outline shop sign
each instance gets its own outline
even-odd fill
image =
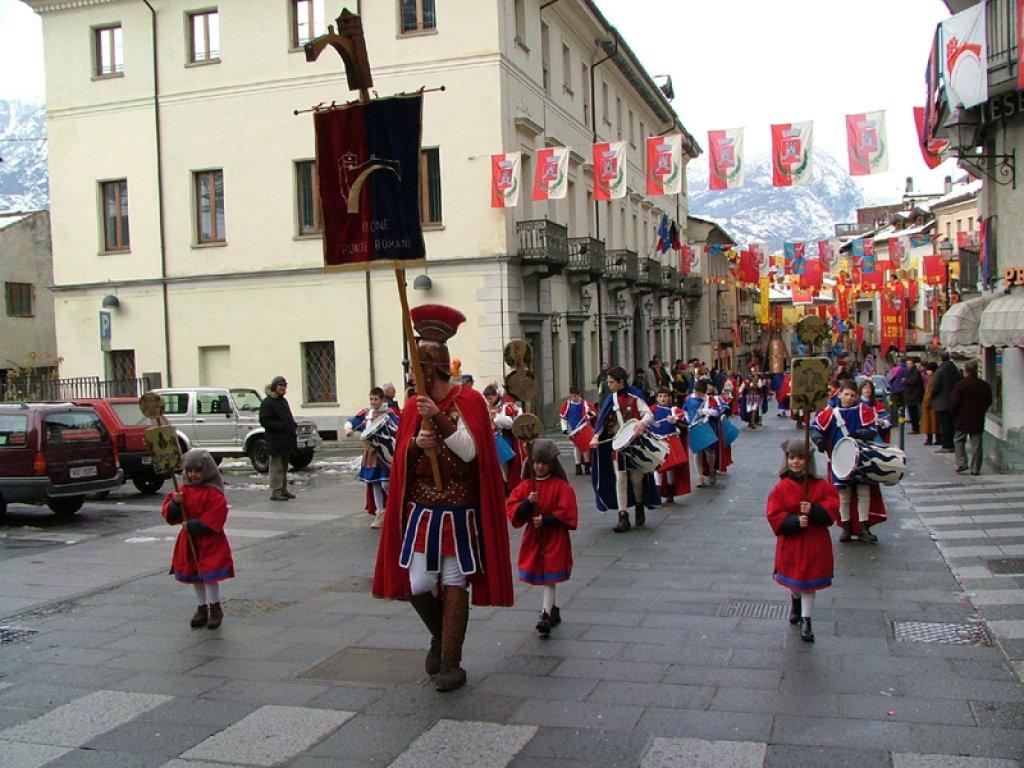
[[[982,124],[987,124],[1006,120],[1024,115],[1024,91],[1013,91],[992,97],[981,105],[979,119]]]
[[[1020,266],[1008,267],[1003,270],[1003,279],[1004,283],[1007,287],[1012,286],[1024,286],[1024,265]]]

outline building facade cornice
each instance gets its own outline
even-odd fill
[[[33,9],[37,14],[42,14],[76,9],[85,7],[112,4],[117,0],[21,0],[27,5]]]

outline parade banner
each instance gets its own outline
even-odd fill
[[[785,273],[799,276],[803,275],[806,263],[804,242],[784,242],[784,249],[783,253],[785,262]]]
[[[908,256],[907,240],[903,237],[896,236],[888,238],[887,245],[889,267],[893,269],[904,269],[907,262]]]
[[[594,199],[598,201],[607,201],[624,197],[626,193],[626,166],[625,145],[624,141],[596,143],[592,146],[594,174]]]
[[[821,263],[824,271],[831,273],[833,269],[838,263],[838,250],[836,241],[832,239],[817,240],[817,257]]]
[[[909,235],[909,245],[912,250],[920,247],[931,246],[933,241],[931,236],[926,234]]]
[[[913,107],[914,118],[918,136],[918,141],[924,161],[929,168],[933,169],[943,162],[941,154],[949,147],[949,141],[933,139],[926,135],[926,122],[925,109],[921,107]]]
[[[808,185],[813,181],[812,154],[812,137],[813,121],[795,123],[775,124],[771,125],[772,147],[772,170],[773,186],[786,187],[796,185]]]
[[[813,289],[807,288],[801,288],[795,283],[794,283],[791,290],[792,296],[792,302],[794,306],[813,305],[814,299],[814,293]]]
[[[764,276],[760,278],[759,287],[760,300],[757,306],[757,315],[756,319],[758,323],[765,326],[770,324],[771,320],[770,290],[771,282],[770,277]]]
[[[698,254],[697,250],[688,244],[681,245],[681,272],[685,275],[690,273],[698,264]]]
[[[988,97],[987,54],[985,19],[986,3],[979,3],[940,23],[940,67],[948,96],[950,111],[959,105],[969,109],[986,101]]]
[[[759,281],[760,277],[758,268],[755,262],[756,256],[755,252],[748,249],[740,252],[739,265],[737,272],[738,280],[745,285],[757,285]]]
[[[849,311],[851,288],[847,283],[845,273],[840,273],[837,283],[834,289],[837,305],[837,312],[838,316],[841,320],[845,321],[850,319],[850,309]]]
[[[851,176],[869,175],[888,171],[888,152],[885,128],[885,112],[883,110],[846,116],[849,167]]]
[[[768,243],[754,242],[748,245],[748,250],[752,253],[753,263],[757,270],[759,278],[770,275],[771,265],[771,258],[767,253]]]
[[[804,273],[799,277],[800,286],[804,288],[811,288],[815,290],[820,290],[823,284],[823,266],[821,260],[815,255],[808,254],[804,261]]]
[[[682,190],[682,137],[680,133],[664,136],[646,137],[646,194],[653,195],[679,194]]]
[[[417,94],[351,104],[338,108],[314,112],[317,169],[324,227],[323,248],[325,269],[366,269],[375,266],[391,266],[397,261],[405,263],[425,259],[419,198],[419,180],[422,95]]]
[[[714,190],[722,190],[743,187],[745,173],[743,149],[743,128],[723,130],[713,130],[708,132],[709,159],[709,189]]]
[[[542,201],[554,199],[563,199],[566,195],[567,190],[569,149],[565,147],[546,147],[538,151],[536,157],[536,165],[533,183],[532,197],[533,201]]]
[[[889,350],[894,347],[899,348],[899,314],[888,292],[882,292],[880,298],[881,328],[880,355],[883,359],[887,358]]]
[[[931,254],[925,256],[923,260],[924,264],[924,272],[925,282],[929,285],[939,285],[945,282],[946,269],[944,263],[940,254]]]
[[[504,208],[515,207],[518,203],[521,173],[521,152],[511,152],[491,156],[491,208]]]

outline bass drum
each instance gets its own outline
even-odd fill
[[[635,431],[639,421],[633,419],[625,421],[613,440],[612,445],[614,451],[623,458],[628,469],[639,470],[646,473],[655,471],[664,461],[669,453],[669,446],[662,440],[648,431],[636,436]]]
[[[906,455],[902,450],[890,445],[860,440],[850,437],[845,437],[837,441],[832,451],[831,461],[832,473],[839,481],[845,481],[892,486],[902,481],[906,470]]]

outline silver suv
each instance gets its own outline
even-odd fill
[[[223,457],[248,456],[255,471],[266,474],[269,470],[269,458],[264,427],[259,425],[260,395],[255,389],[235,388],[198,387],[194,388],[167,388],[153,390],[163,399],[165,416],[169,423],[175,427],[183,450],[202,448],[208,450],[219,463]],[[297,442],[289,461],[293,468],[300,469],[309,465],[322,442],[314,421],[297,419]]]

